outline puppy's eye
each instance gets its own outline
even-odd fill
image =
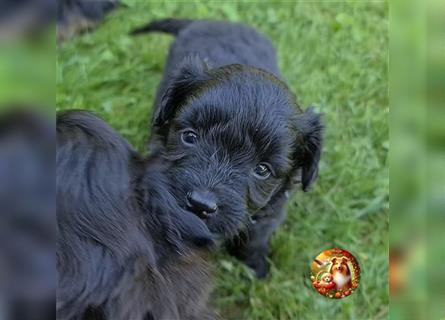
[[[260,163],[255,167],[254,172],[257,177],[261,179],[266,179],[271,175],[271,171],[268,165],[264,163]]]
[[[196,143],[198,138],[197,134],[194,131],[190,130],[186,130],[188,131],[184,131],[181,135],[181,139],[184,144],[188,145],[192,145]]]

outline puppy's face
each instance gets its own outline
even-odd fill
[[[212,70],[206,70],[200,65],[192,64],[182,69],[180,74],[166,94],[155,118],[155,127],[163,142],[163,153],[166,161],[170,162],[169,177],[172,191],[180,205],[203,219],[212,233],[226,238],[234,235],[245,225],[256,212],[268,204],[278,192],[288,189],[293,180],[302,180],[306,188],[315,177],[317,165],[320,127],[318,116],[312,113],[298,117],[292,95],[281,81],[261,70],[234,65]],[[307,139],[312,139],[314,148],[308,145]],[[308,163],[303,162],[311,157]]]

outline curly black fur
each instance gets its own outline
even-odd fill
[[[205,257],[213,242],[212,236],[205,224],[193,214],[180,208],[171,194],[172,185],[166,173],[170,169],[168,165],[156,159],[142,159],[123,138],[96,116],[86,112],[72,111],[57,115],[57,224],[58,228],[57,243],[57,268],[58,274],[57,313],[58,319],[202,319],[212,318],[212,313],[206,306],[207,296],[210,286],[210,273]]]
[[[311,109],[302,111],[297,104],[294,96],[282,80],[276,61],[275,51],[270,41],[252,28],[237,23],[167,19],[153,22],[136,30],[132,34],[157,31],[169,33],[177,36],[171,47],[164,73],[156,98],[150,151],[173,165],[169,173],[170,179],[176,182],[174,192],[177,200],[185,208],[187,195],[194,190],[205,190],[215,195],[218,211],[205,220],[212,232],[230,238],[234,232],[244,227],[251,229],[228,243],[231,252],[242,259],[255,270],[260,278],[268,273],[267,255],[269,237],[283,219],[287,192],[292,190],[295,182],[301,183],[303,190],[307,190],[317,177],[322,135],[321,117]],[[192,146],[181,145],[181,133],[191,129],[198,135],[198,142]],[[259,179],[254,173],[254,168],[260,163],[266,163],[272,173],[268,179]]]

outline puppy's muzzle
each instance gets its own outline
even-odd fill
[[[199,216],[199,217],[204,218],[208,217],[208,215],[216,212],[218,208],[216,201],[215,195],[211,192],[206,190],[205,191],[199,190],[195,190],[188,193],[187,196],[187,203],[188,209]]]

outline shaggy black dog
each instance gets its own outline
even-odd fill
[[[248,231],[240,234],[229,246],[230,251],[243,260],[256,271],[258,277],[264,277],[268,271],[267,255],[269,238],[284,217],[284,205],[288,194],[298,182],[306,192],[317,176],[321,145],[322,126],[320,116],[310,108],[303,112],[297,104],[294,96],[282,80],[276,61],[275,51],[269,40],[251,28],[237,23],[168,19],[153,22],[132,32],[136,34],[155,31],[165,32],[178,36],[171,46],[163,78],[157,93],[152,133],[151,148],[154,155],[171,164],[169,178],[175,182],[175,197],[181,205],[203,218],[212,232],[230,237],[242,226],[247,226]]]
[[[71,38],[75,35],[93,29],[104,17],[107,13],[119,6],[119,0],[58,0],[57,11],[57,37],[59,41]]]
[[[169,163],[160,162],[156,159],[143,160],[126,141],[101,120],[87,112],[71,111],[57,116],[57,223],[58,227],[57,244],[57,268],[58,274],[57,319],[126,319],[137,320],[160,319],[204,319],[213,318],[213,313],[206,307],[207,296],[210,286],[210,275],[205,255],[213,242],[211,233],[201,219],[178,206],[176,200],[171,194],[172,183],[165,173],[169,169]]]

